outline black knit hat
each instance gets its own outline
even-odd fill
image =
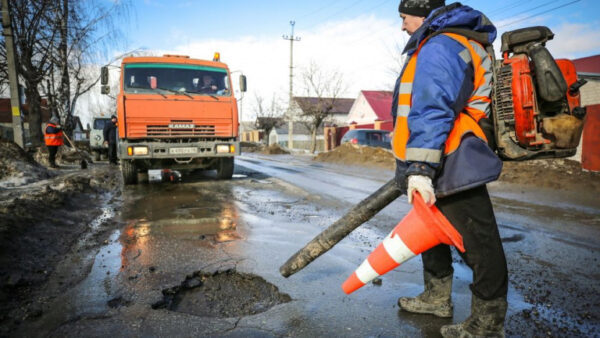
[[[401,0],[399,7],[399,12],[405,14],[421,17],[428,17],[431,12],[437,8],[445,6],[445,0]]]

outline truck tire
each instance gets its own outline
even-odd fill
[[[232,157],[222,157],[224,158],[219,158],[219,160],[217,166],[217,179],[231,179],[234,171],[234,158]]]
[[[121,169],[124,182],[126,185],[130,185],[137,184],[137,168],[134,162],[126,160],[122,160],[121,163]]]

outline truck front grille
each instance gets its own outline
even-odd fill
[[[215,125],[196,125],[192,128],[172,128],[168,125],[147,125],[147,137],[193,137],[212,136],[216,136]],[[177,124],[182,125],[186,123],[192,124],[191,122],[175,121],[171,124]]]

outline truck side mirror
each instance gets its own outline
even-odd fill
[[[107,85],[109,80],[109,73],[108,68],[107,66],[103,66],[101,69],[101,85]]]
[[[240,75],[239,80],[240,91],[242,92],[246,92],[247,90],[247,83],[246,76],[244,75]]]

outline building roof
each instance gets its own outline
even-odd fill
[[[330,112],[332,114],[348,114],[354,102],[354,99],[348,98],[322,98],[320,99],[316,97],[294,97],[294,99],[298,105],[303,111],[307,110],[311,107],[317,106],[319,103],[324,104],[331,102],[333,102],[333,107]]]
[[[393,97],[393,93],[390,91],[371,91],[363,90],[361,92],[377,116],[378,120],[384,121],[391,120],[391,109]]]
[[[596,56],[591,56],[572,60],[575,66],[577,73],[600,74],[600,55],[594,55]]]

